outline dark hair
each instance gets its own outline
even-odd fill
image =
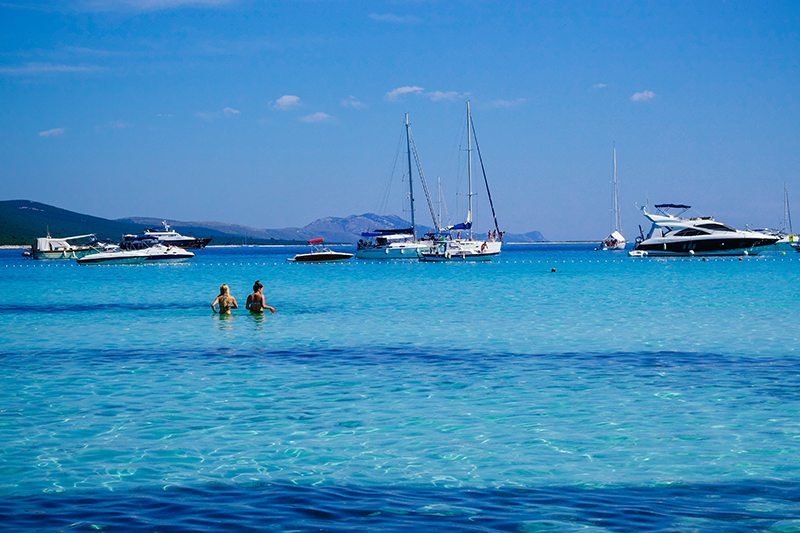
[[[253,289],[254,291],[258,291],[259,289],[263,288],[263,286],[259,280],[257,280],[254,282]]]

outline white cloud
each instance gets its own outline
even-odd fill
[[[104,70],[100,67],[92,65],[74,65],[46,63],[28,63],[24,65],[5,67],[0,67],[0,74],[15,75],[35,75],[58,74],[64,73],[68,74],[73,73],[89,73]]]
[[[273,102],[273,108],[278,109],[276,110],[286,111],[299,106],[301,103],[301,97],[294,95],[283,95]]]
[[[607,84],[603,83],[597,83],[592,86],[593,89],[604,89],[608,87]]]
[[[353,109],[361,109],[365,107],[364,103],[354,96],[351,95],[345,98],[340,101],[340,106]]]
[[[440,101],[450,101],[464,99],[468,96],[467,93],[461,93],[454,91],[431,91],[433,92],[424,93],[426,97],[435,102]]]
[[[78,9],[90,11],[155,11],[186,7],[214,7],[221,6],[235,2],[237,0],[78,0],[77,5]]]
[[[209,121],[214,120],[225,117],[233,117],[238,115],[241,113],[238,109],[230,107],[226,107],[219,111],[200,111],[194,113],[195,117],[205,120]]]
[[[331,121],[333,118],[332,116],[324,112],[316,112],[305,116],[300,119],[301,121],[309,123],[315,123]]]
[[[634,93],[630,98],[631,101],[636,102],[644,102],[649,101],[655,98],[657,94],[652,91],[648,90],[638,92]]]
[[[399,15],[391,13],[370,13],[368,17],[374,21],[401,24],[414,24],[419,22],[418,18],[413,16],[409,16]]]
[[[417,86],[402,86],[391,90],[386,93],[385,98],[390,101],[396,101],[402,96],[410,94],[419,94],[424,92],[424,88]]]
[[[38,134],[39,136],[44,138],[60,136],[65,133],[65,128],[54,128],[48,130],[40,131]]]
[[[488,107],[500,109],[505,109],[517,107],[522,105],[527,102],[527,98],[518,98],[514,99],[497,99],[489,102]]]

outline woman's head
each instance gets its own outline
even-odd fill
[[[220,286],[220,296],[228,296],[229,294],[229,288],[227,284],[223,284],[221,285]]]
[[[263,288],[263,286],[259,280],[254,281],[253,290],[255,292],[257,292]]]

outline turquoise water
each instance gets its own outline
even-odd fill
[[[190,263],[174,265],[94,266],[24,260],[17,251],[0,251],[0,285],[2,292],[0,338],[0,523],[9,528],[92,529],[110,527],[214,529],[220,526],[289,529],[449,527],[503,529],[578,528],[633,529],[800,528],[800,361],[798,329],[800,253],[774,254],[738,259],[638,259],[576,246],[508,246],[498,262],[482,264],[423,264],[412,262],[286,263],[296,250],[257,248],[205,249]],[[222,319],[208,309],[220,283],[227,282],[242,305],[254,279],[260,279],[277,315],[253,318],[243,310]]]

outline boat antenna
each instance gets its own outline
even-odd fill
[[[412,161],[411,142],[410,135],[409,114],[405,112],[405,122],[407,146],[408,177],[409,187],[409,196],[411,219],[411,231],[414,239],[416,239],[415,226],[415,216],[412,171]]]
[[[478,155],[481,168],[487,193],[488,198],[494,222],[495,228],[499,236],[500,232],[492,197],[490,191],[483,161],[476,133],[475,131],[474,122],[471,123],[472,133],[475,141],[476,149]]]
[[[473,239],[472,221],[473,205],[472,175],[471,136],[471,119],[470,102],[468,99],[466,103],[467,111],[467,151],[468,173],[468,206],[467,223],[469,226],[469,240]]]

